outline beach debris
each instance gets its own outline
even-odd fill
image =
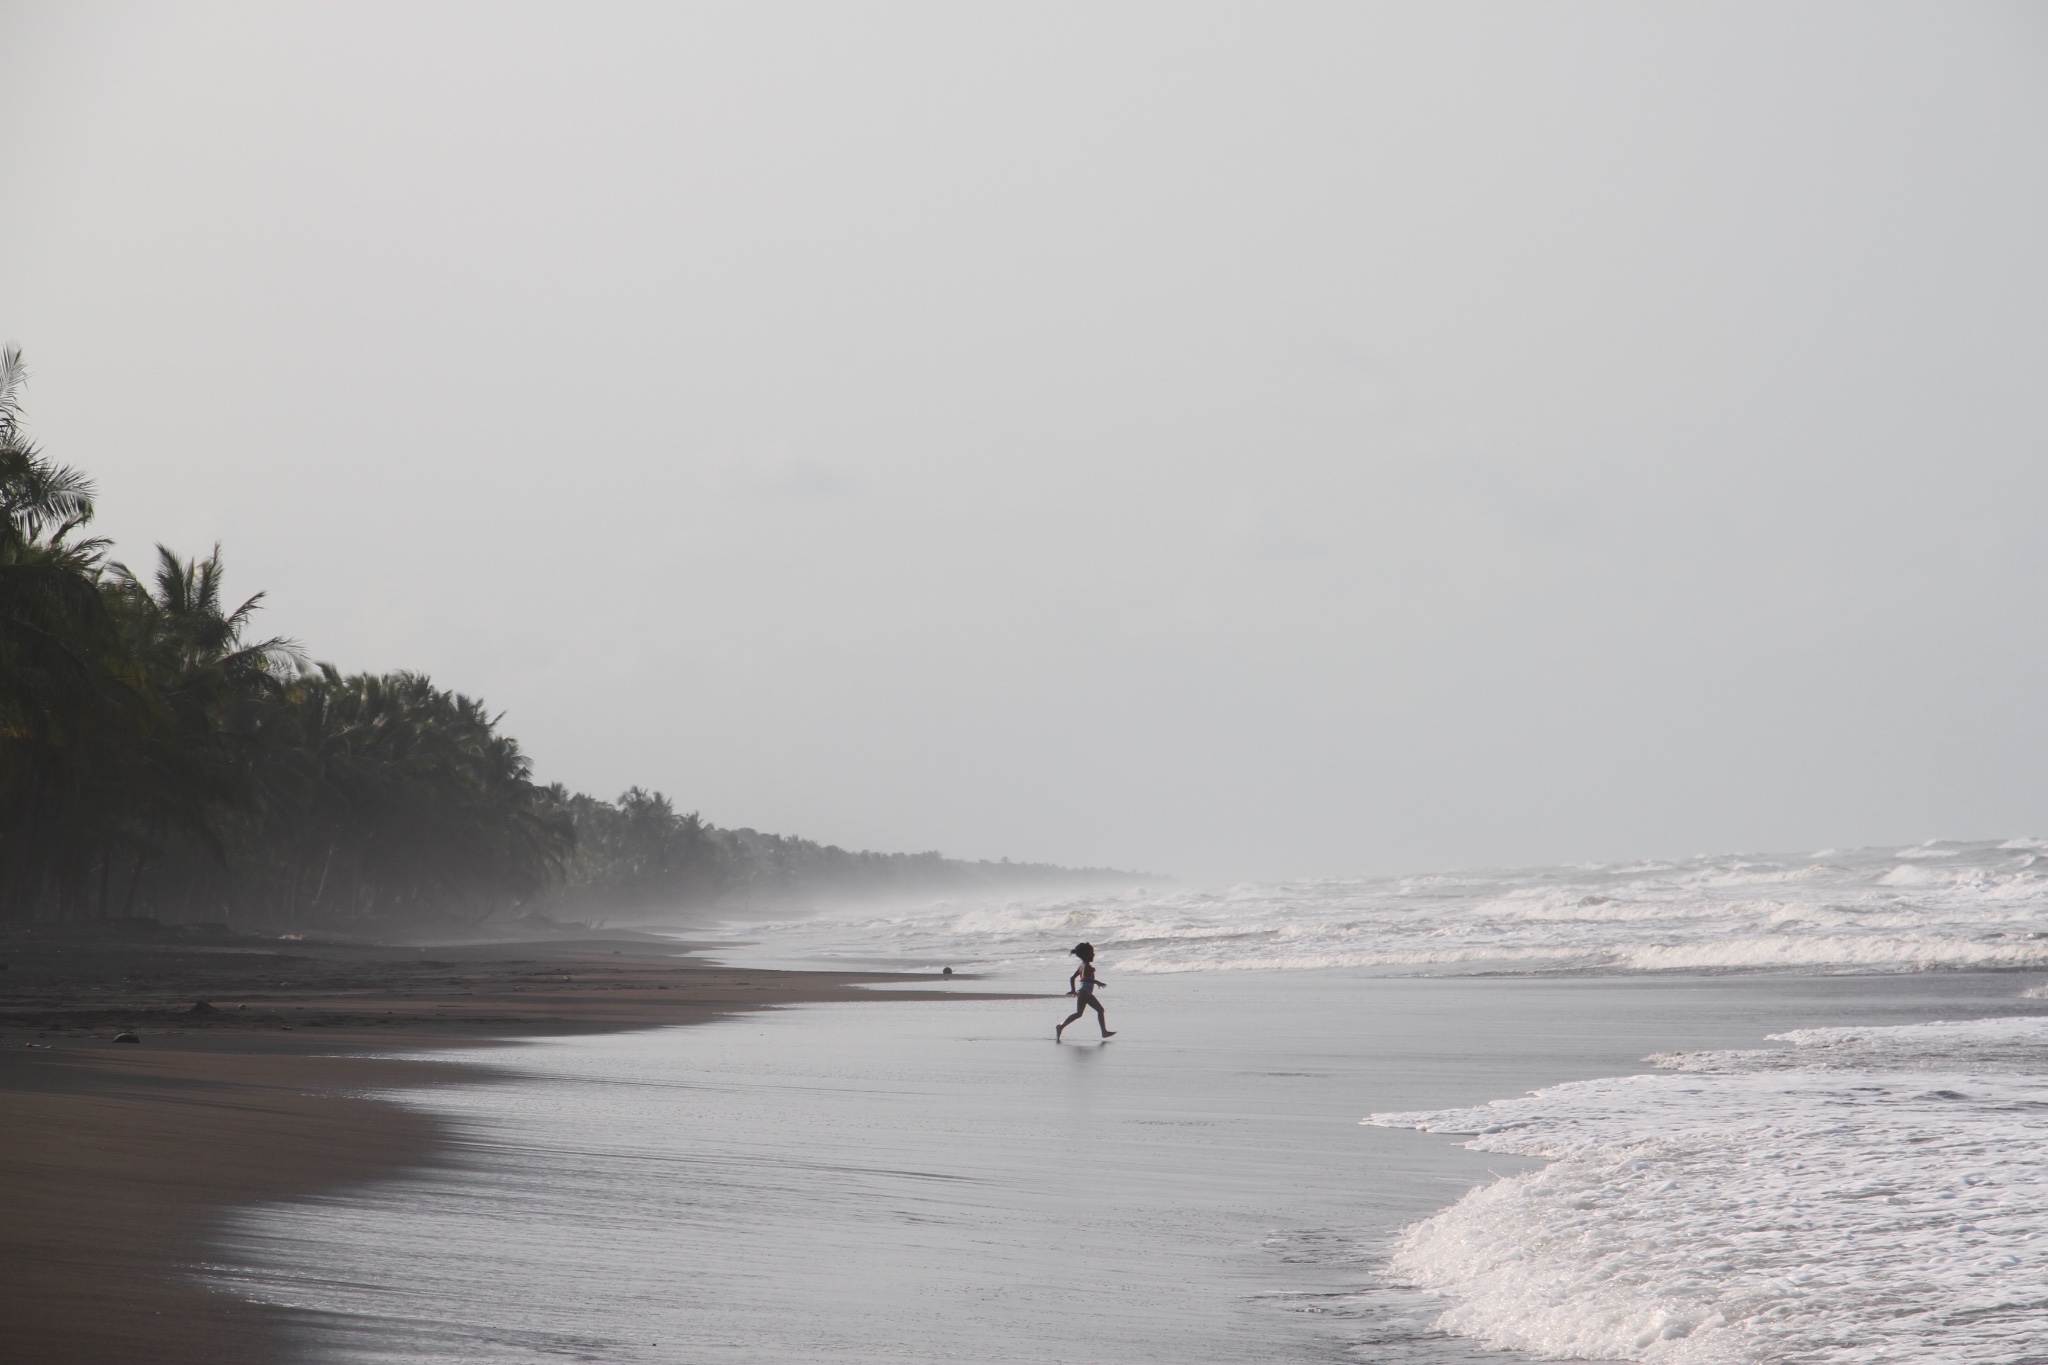
[[[954,974],[953,969],[949,966],[942,967],[942,976],[950,976]]]
[[[202,999],[195,1002],[186,1013],[193,1015],[208,1015],[221,1012],[207,1000]]]
[[[139,1044],[141,1040],[138,1035],[131,1031],[124,1031],[115,1035],[114,1042],[119,1043]]]

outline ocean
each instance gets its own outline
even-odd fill
[[[533,1042],[492,1052],[478,1082],[398,1096],[449,1120],[461,1140],[436,1166],[369,1187],[240,1212],[202,1273],[217,1288],[280,1307],[314,1361],[1229,1361],[2030,1361],[2048,1323],[2048,936],[2048,847],[2014,842],[1203,890],[1165,886],[1094,895],[847,909],[737,927],[713,956],[751,964],[907,968],[950,982],[954,1000],[802,1006],[683,1028]],[[1062,989],[1076,938],[1097,944],[1114,1041],[1085,1021],[1051,1040],[1067,1001],[975,999],[989,990]]]
[[[1041,967],[1078,936],[1115,952],[1122,973],[1362,968],[1389,971],[1708,971],[1812,968],[1825,971],[2048,967],[2048,840],[2020,839],[1994,843],[1935,842],[1903,849],[1826,850],[1802,856],[1736,857],[1205,888],[1134,888],[1110,895],[930,904],[888,914],[851,911],[746,926],[759,960],[863,966],[952,964],[999,971]]]

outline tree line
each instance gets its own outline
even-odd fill
[[[613,803],[534,781],[531,762],[481,700],[439,687],[422,673],[346,674],[283,637],[255,638],[261,592],[236,604],[226,592],[221,549],[186,558],[163,546],[142,571],[112,559],[109,541],[85,534],[95,510],[93,481],[41,453],[23,429],[21,353],[0,351],[0,923],[147,918],[262,928],[484,921],[517,913],[564,915],[640,913],[738,900],[757,904],[817,893],[915,891],[1102,875],[1040,865],[956,862],[937,855],[861,853],[756,831],[719,829],[636,786]]]
[[[1072,869],[1046,864],[948,859],[937,852],[895,853],[852,851],[795,837],[709,825],[696,812],[678,813],[666,796],[634,786],[612,803],[553,787],[548,790],[573,819],[576,845],[559,885],[540,900],[542,912],[560,906],[577,915],[639,914],[679,904],[710,903],[749,908],[784,906],[816,895],[850,898],[993,890],[1030,884],[1128,882],[1134,875],[1109,869]]]

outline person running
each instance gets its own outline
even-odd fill
[[[1065,1027],[1082,1018],[1090,1007],[1095,1010],[1101,1035],[1105,1039],[1114,1036],[1114,1032],[1107,1029],[1105,1011],[1094,993],[1100,984],[1094,965],[1094,949],[1090,943],[1082,942],[1069,951],[1082,963],[1070,976],[1068,995],[1077,996],[1076,1008],[1073,1014],[1056,1027],[1055,1037],[1058,1042]]]

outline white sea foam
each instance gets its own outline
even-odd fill
[[[2011,1018],[1879,1028],[1804,1029],[1776,1036],[1785,1048],[1666,1055],[1650,1059],[1675,1071],[1571,1083],[1473,1109],[1372,1115],[1367,1123],[1470,1135],[1469,1148],[1552,1158],[1546,1169],[1499,1180],[1406,1231],[1390,1263],[1393,1276],[1448,1299],[1439,1327],[1493,1345],[1556,1357],[1673,1362],[2013,1362],[2043,1359],[2035,1345],[2048,1326],[2048,1018]]]
[[[1176,886],[1030,899],[944,901],[886,914],[855,908],[745,929],[808,961],[947,963],[995,969],[1042,962],[1051,946],[1086,937],[1105,950],[1116,971],[1144,973],[1234,969],[1379,968],[1400,971],[1682,971],[1771,969],[1897,971],[1943,968],[2048,967],[2048,846],[2033,838],[1779,857],[1703,857],[1680,861],[1195,889]]]

